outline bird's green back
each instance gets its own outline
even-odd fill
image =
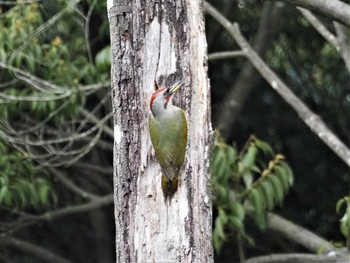
[[[175,113],[179,116],[164,117],[159,119],[155,119],[151,112],[149,119],[149,127],[151,139],[153,144],[158,161],[163,169],[170,166],[177,167],[181,167],[184,161],[185,154],[187,141],[187,124],[184,112],[180,110]]]

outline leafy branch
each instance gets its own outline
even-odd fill
[[[214,201],[218,209],[218,216],[215,223],[215,227],[213,235],[216,250],[220,251],[221,247],[227,238],[226,229],[234,229],[237,235],[243,237],[251,243],[253,242],[245,230],[245,216],[248,211],[254,219],[257,225],[263,230],[266,226],[266,212],[273,209],[276,205],[281,205],[284,198],[293,182],[293,175],[291,169],[281,154],[274,154],[272,148],[266,143],[252,136],[245,145],[240,153],[233,147],[224,143],[220,137],[217,138],[216,145],[212,161],[213,177]],[[269,161],[265,168],[262,166],[261,162],[265,156],[273,156],[273,159]]]

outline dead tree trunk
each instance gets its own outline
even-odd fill
[[[211,127],[209,106],[210,100],[207,72],[206,43],[204,31],[203,9],[201,0],[170,0],[166,1],[136,0],[107,0],[111,35],[112,59],[112,100],[113,104],[115,141],[114,146],[114,177],[117,262],[213,262],[213,254],[211,238],[211,199],[209,181],[210,177],[209,164]],[[149,111],[149,99],[156,82],[162,86],[170,84],[183,78],[186,84],[179,93],[178,100],[174,102],[186,112],[188,124],[188,142],[185,162],[181,175],[179,188],[170,202],[165,202],[161,188],[161,172],[155,157],[148,133],[147,122]]]

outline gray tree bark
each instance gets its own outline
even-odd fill
[[[211,200],[209,190],[209,164],[211,128],[209,107],[210,99],[207,75],[206,43],[204,31],[202,0],[175,0],[163,1],[113,0],[107,1],[110,25],[112,54],[112,100],[114,116],[114,174],[116,237],[116,250],[117,262],[213,262],[213,253],[211,239]],[[188,123],[188,143],[185,163],[181,174],[179,188],[170,202],[165,202],[161,188],[161,175],[160,168],[155,158],[148,133],[147,122],[149,111],[149,99],[155,87],[155,81],[161,86],[168,85],[179,79],[184,79],[185,83],[175,103],[185,110]]]

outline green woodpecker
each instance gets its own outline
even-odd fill
[[[154,148],[156,156],[163,172],[161,183],[162,188],[165,199],[172,197],[177,190],[178,186],[180,168],[184,162],[187,140],[187,124],[184,112],[182,109],[173,105],[172,100],[173,94],[181,88],[183,82],[179,81],[169,88],[160,88],[153,93],[151,97],[150,103],[149,128],[151,140]]]

